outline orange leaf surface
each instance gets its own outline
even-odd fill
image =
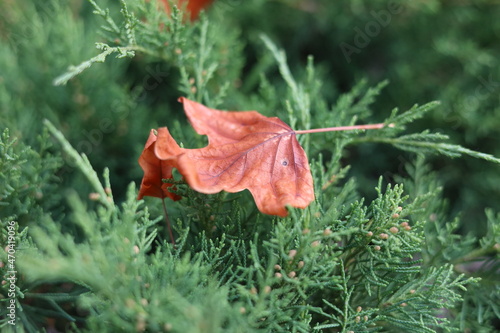
[[[184,149],[179,147],[166,128],[160,128],[155,142],[154,151],[155,158],[170,168],[177,168],[190,187],[199,192],[208,194],[223,191],[234,193],[247,189],[251,192],[258,208],[262,213],[281,216],[287,216],[286,205],[301,208],[307,207],[314,198],[313,183],[306,154],[298,142],[294,131],[285,123],[276,117],[268,118],[255,111],[229,112],[215,110],[181,97],[187,117],[198,134],[208,135],[209,145],[199,149]],[[148,178],[150,182],[159,177],[158,170],[149,170]]]
[[[150,130],[150,134],[143,151],[139,159],[139,163],[144,172],[144,176],[141,185],[138,196],[138,200],[142,199],[145,196],[157,197],[162,199],[168,197],[175,201],[181,199],[180,196],[168,191],[168,187],[172,186],[172,184],[165,183],[161,180],[172,178],[173,163],[169,161],[163,161],[157,158],[154,151],[156,146],[157,136],[154,130]]]

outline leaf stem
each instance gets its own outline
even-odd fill
[[[297,134],[305,134],[312,133],[327,132],[338,131],[359,130],[380,129],[386,127],[394,127],[394,124],[390,124],[386,125],[385,123],[380,123],[376,124],[359,125],[347,126],[334,127],[324,128],[315,129],[303,130],[298,130],[294,132]]]
[[[164,198],[163,200],[162,198],[162,205],[166,223],[170,239],[171,242],[174,247],[175,247],[175,241],[172,230],[170,220],[168,216]]]

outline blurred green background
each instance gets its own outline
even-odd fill
[[[373,86],[387,79],[389,84],[374,103],[374,122],[382,121],[396,106],[403,111],[415,104],[438,100],[443,104],[424,119],[410,126],[411,133],[425,129],[449,134],[451,142],[500,157],[500,19],[500,5],[496,1],[434,0],[418,1],[332,0],[217,0],[206,12],[210,23],[219,25],[227,34],[227,80],[240,94],[227,97],[227,104],[244,109],[251,103],[242,96],[257,92],[259,75],[262,71],[278,89],[283,83],[276,68],[264,65],[267,51],[259,37],[263,32],[286,51],[291,70],[298,75],[304,71],[308,55],[312,55],[323,78],[322,95],[333,104],[339,95],[350,90],[359,80],[366,79]],[[180,104],[176,100],[180,96],[178,68],[173,64],[140,54],[132,59],[110,59],[104,64],[97,64],[64,86],[54,86],[51,82],[71,65],[75,65],[96,55],[95,42],[104,40],[98,30],[103,21],[92,13],[92,7],[84,0],[55,0],[40,2],[29,0],[5,0],[0,3],[0,129],[10,128],[11,136],[37,150],[42,147],[37,138],[43,131],[42,119],[48,119],[60,129],[76,149],[87,154],[97,171],[109,167],[115,199],[121,199],[130,180],[139,183],[143,173],[137,162],[150,128],[168,125],[176,118],[187,127]],[[443,183],[451,214],[462,214],[464,232],[482,233],[485,219],[484,208],[500,209],[500,169],[497,165],[467,157],[456,159],[437,156],[431,160]],[[413,159],[411,155],[384,145],[363,144],[346,152],[344,163],[352,165],[350,176],[357,178],[364,195],[372,196],[379,175],[392,182],[394,174],[404,174],[403,165]],[[63,167],[55,169],[62,183],[59,188],[44,189],[46,179],[38,179],[38,200],[45,201],[44,195],[64,195],[64,188],[76,188],[83,194],[90,192],[89,185],[67,161]],[[109,7],[112,13],[119,11],[118,1],[98,1],[101,7]]]

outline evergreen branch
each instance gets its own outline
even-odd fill
[[[468,263],[479,260],[485,256],[492,251],[493,247],[489,248],[485,248],[481,247],[473,250],[463,257],[459,257],[451,261],[451,262],[457,269],[457,271],[461,271],[461,270],[457,265]]]
[[[287,58],[285,52],[277,47],[267,36],[262,34],[260,37],[269,51],[270,50],[278,65],[281,76],[288,86],[290,90],[290,95],[294,108],[287,99],[285,103],[292,128],[296,128],[296,115],[298,110],[300,116],[301,126],[308,130],[311,126],[311,115],[310,111],[311,107],[311,99],[310,95],[306,90],[303,85],[298,83],[293,76],[287,62]],[[308,150],[310,145],[310,138],[306,136],[301,143],[302,143],[306,150]],[[308,74],[311,78],[313,71],[312,60],[309,60]]]
[[[64,318],[69,321],[74,322],[77,320],[72,316],[59,305],[54,299],[48,298],[45,300],[57,311],[56,313]]]
[[[273,42],[267,36],[262,34],[260,37],[268,49],[270,50],[277,62],[279,67],[280,73],[287,84],[291,89],[294,95],[297,96],[299,91],[298,85],[292,75],[287,63],[286,55],[283,50],[279,50]]]
[[[212,75],[214,69],[210,70],[211,74],[205,74],[208,76],[205,80],[203,77],[203,72],[205,69],[205,63],[208,57],[211,50],[211,47],[207,38],[208,26],[209,25],[207,20],[204,20],[201,25],[199,42],[198,46],[199,53],[198,60],[196,63],[196,77],[198,88],[198,95],[204,91],[203,86],[210,77],[207,75]]]
[[[106,44],[100,43],[96,43],[96,48],[103,50],[100,54],[76,66],[70,66],[67,72],[59,76],[52,81],[55,86],[64,85],[71,79],[83,72],[85,70],[89,68],[95,63],[101,63],[105,62],[107,56],[113,53],[118,53],[117,58],[130,57],[136,56],[134,51],[146,51],[140,47],[136,46],[120,47],[111,47]]]
[[[452,157],[458,157],[462,155],[466,155],[498,164],[500,164],[500,159],[492,155],[475,151],[455,144],[451,144],[437,141],[447,139],[447,136],[439,133],[429,133],[427,130],[420,133],[401,136],[396,138],[372,137],[366,137],[353,139],[351,143],[370,142],[374,142],[390,144],[400,149],[417,153],[437,153]]]
[[[88,0],[90,4],[94,7],[94,11],[93,13],[102,17],[109,25],[109,29],[106,29],[119,35],[120,33],[120,29],[111,17],[109,13],[109,9],[104,10],[99,7],[95,2],[94,0]]]
[[[362,79],[352,88],[350,92],[342,95],[338,98],[332,109],[335,114],[336,121],[340,124],[344,124],[351,116],[353,122],[358,118],[363,118],[367,117],[372,113],[369,106],[374,103],[375,99],[384,87],[388,85],[388,81],[386,80],[380,82],[374,87],[366,88],[367,84],[367,79]],[[387,123],[389,123],[388,119]]]
[[[279,70],[282,77],[285,81],[288,86],[291,90],[291,95],[294,102],[298,108],[301,113],[303,125],[309,128],[309,122],[310,98],[309,94],[305,92],[303,86],[297,83],[293,76],[287,63],[287,58],[285,52],[282,50],[278,49],[276,45],[265,35],[261,35],[260,37],[263,42],[273,55],[278,65]]]
[[[415,120],[423,117],[426,113],[430,111],[439,105],[440,105],[440,101],[434,101],[425,104],[421,106],[415,105],[409,110],[402,114],[398,115],[397,116],[398,110],[397,108],[392,111],[391,116],[387,119],[386,123],[392,123],[396,124],[399,129],[404,127],[400,125],[402,125],[413,122]]]
[[[58,301],[69,301],[77,299],[77,297],[81,295],[81,291],[78,291],[74,292],[47,292],[42,294],[38,293],[30,292],[25,293],[24,295],[26,298],[39,299],[45,300],[47,301],[51,300]]]
[[[389,292],[385,295],[389,297],[381,299],[382,305],[379,315],[379,319],[390,322],[393,326],[404,328],[404,331],[421,332],[435,332],[434,327],[446,328],[449,322],[448,318],[444,317],[439,319],[435,317],[435,313],[438,309],[451,307],[457,302],[462,300],[462,296],[458,292],[465,289],[466,285],[477,282],[477,279],[470,278],[466,279],[463,275],[455,276],[451,265],[445,265],[438,268],[432,267],[419,276],[415,276],[396,292]]]
[[[136,33],[140,34],[149,33],[136,28],[138,25],[142,27],[141,23],[133,13],[129,11],[126,1],[120,0],[121,7],[120,11],[123,17],[123,21],[121,29],[111,17],[108,9],[104,10],[97,5],[94,0],[88,0],[94,8],[94,14],[102,16],[109,26],[102,27],[103,31],[108,31],[117,36],[111,38],[107,37],[108,41],[116,40],[126,40],[127,46],[120,46],[112,47],[104,43],[96,43],[96,48],[103,52],[94,57],[75,66],[70,66],[67,71],[53,80],[53,85],[64,85],[70,80],[92,66],[95,63],[103,63],[110,54],[117,53],[117,58],[122,58],[126,57],[130,58],[134,57],[136,51],[162,59],[167,60],[164,54],[160,51],[156,51],[143,45],[139,46],[137,43]],[[176,25],[179,25],[180,15],[174,16],[178,11],[174,6],[173,15],[172,13],[176,30],[182,30]],[[173,33],[174,44],[177,45],[179,43],[177,34]],[[163,42],[160,44],[155,40],[149,42],[159,47],[163,47]]]
[[[100,180],[85,154],[79,154],[70,144],[65,138],[63,134],[58,130],[55,127],[50,121],[45,119],[44,124],[48,129],[53,136],[57,139],[62,146],[63,150],[75,161],[76,165],[82,172],[86,177],[99,195],[98,200],[106,207],[110,210],[114,208],[114,205],[111,198],[107,194]]]
[[[137,20],[134,15],[129,12],[125,1],[121,0],[121,12],[125,20],[125,32],[128,42],[129,45],[136,45],[136,39],[135,35],[134,28],[137,22]]]

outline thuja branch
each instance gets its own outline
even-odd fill
[[[70,144],[65,138],[63,134],[48,120],[44,120],[44,124],[48,129],[51,134],[58,140],[61,145],[63,149],[73,160],[76,165],[83,173],[99,195],[99,200],[103,205],[109,209],[114,209],[114,205],[112,199],[106,192],[97,174],[91,165],[86,155],[84,154],[79,154]]]
[[[94,7],[94,14],[101,16],[109,25],[110,30],[118,34],[120,33],[120,29],[111,17],[108,9],[104,10],[99,7],[95,2],[94,0],[88,0],[90,4]]]
[[[474,250],[466,255],[462,257],[457,258],[451,261],[451,262],[454,266],[466,263],[474,262],[476,261],[485,260],[485,256],[493,252],[493,254],[496,250],[494,246],[489,246],[491,247],[483,248],[479,248]]]
[[[434,152],[453,157],[460,157],[462,154],[481,159],[495,163],[500,164],[500,159],[492,155],[479,152],[458,145],[441,142],[435,142],[435,138],[446,138],[446,136],[421,133],[421,136],[413,135],[411,136],[413,137],[405,136],[395,138],[369,137],[357,138],[352,141],[352,143],[372,142],[385,143],[393,145],[398,148],[409,151],[426,153],[430,152]]]
[[[109,55],[114,53],[118,53],[117,58],[131,57],[135,56],[135,51],[146,53],[150,53],[152,52],[140,46],[135,45],[131,46],[121,47],[111,47],[106,44],[100,43],[96,43],[96,48],[97,48],[103,51],[100,54],[76,66],[70,66],[67,71],[67,72],[61,75],[54,79],[53,84],[57,86],[60,85],[65,85],[68,81],[81,73],[85,70],[89,68],[95,63],[103,63]]]

